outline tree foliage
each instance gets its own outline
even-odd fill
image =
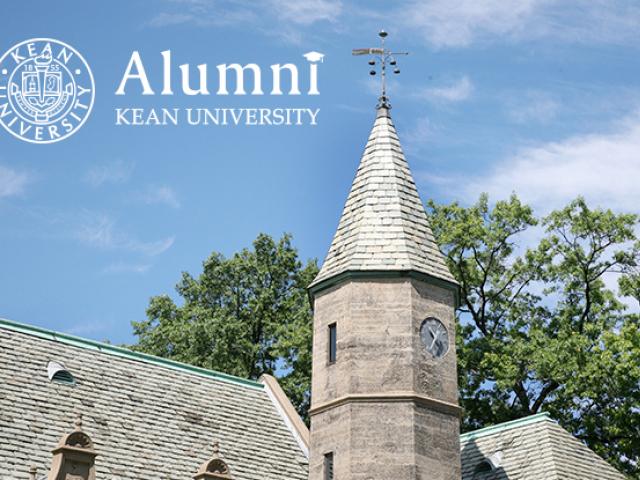
[[[555,419],[630,477],[640,479],[640,311],[640,242],[636,237],[638,216],[591,208],[580,198],[540,219],[514,195],[491,206],[485,195],[473,206],[428,204],[432,229],[461,288],[457,342],[459,369],[460,400],[464,410],[463,430],[469,430],[548,410]],[[139,341],[135,348],[149,353],[254,379],[263,373],[275,373],[301,415],[306,418],[310,391],[312,330],[306,287],[317,274],[316,262],[301,263],[288,235],[277,241],[266,235],[259,235],[251,250],[245,249],[229,258],[215,252],[203,263],[203,272],[196,278],[185,272],[176,288],[181,300],[179,305],[166,295],[151,298],[146,320],[132,324]]]
[[[253,243],[253,250],[245,249],[229,258],[215,252],[203,263],[203,271],[197,278],[185,272],[175,289],[182,300],[179,305],[167,295],[153,296],[148,307],[146,320],[133,323],[134,332],[139,338],[134,348],[144,352],[243,377],[257,379],[262,373],[277,374],[284,390],[302,415],[306,416],[309,404],[311,357],[312,318],[306,288],[318,272],[315,261],[302,265],[288,234],[277,241],[262,233]]]
[[[465,413],[463,428],[468,430],[525,416],[545,410],[598,453],[635,478],[639,478],[640,444],[640,321],[637,312],[640,301],[640,244],[634,234],[639,222],[636,215],[615,213],[609,210],[590,209],[582,197],[540,219],[515,196],[491,206],[484,194],[475,205],[465,208],[456,203],[448,205],[428,204],[434,235],[447,256],[449,267],[461,285],[461,304],[458,317],[458,341],[460,397]],[[626,301],[631,299],[638,303],[630,310]]]

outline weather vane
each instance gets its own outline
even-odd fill
[[[393,74],[399,74],[400,70],[397,64],[396,56],[401,55],[408,55],[410,52],[393,52],[385,48],[385,40],[388,35],[387,31],[381,30],[378,34],[381,39],[381,48],[373,48],[353,49],[351,53],[355,56],[370,55],[371,57],[368,63],[372,68],[369,73],[373,76],[377,74],[375,67],[377,66],[376,58],[380,65],[381,81],[381,94],[377,108],[390,108],[390,104],[386,92],[386,71],[387,65],[393,67]]]

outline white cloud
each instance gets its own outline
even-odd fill
[[[464,76],[449,85],[423,89],[415,93],[415,97],[434,102],[454,103],[466,100],[470,97],[474,89],[474,87],[471,81],[467,76]]]
[[[109,265],[102,270],[102,273],[107,274],[131,273],[140,274],[146,273],[151,267],[151,264],[128,263],[124,262],[117,262]]]
[[[108,322],[97,320],[93,320],[91,321],[83,322],[73,325],[65,330],[68,334],[81,336],[94,335],[99,333],[108,331],[113,325],[111,324],[114,322]]]
[[[285,0],[269,0],[268,2],[277,14],[278,17],[286,21],[301,25],[310,25],[317,22],[324,21],[335,22],[342,12],[343,6],[341,1],[337,0],[301,0],[297,1]]]
[[[514,156],[500,163],[487,174],[470,182],[461,183],[467,185],[464,191],[468,200],[473,201],[480,192],[488,192],[493,199],[504,198],[514,191],[526,202],[530,203],[540,214],[563,206],[569,201],[580,195],[584,196],[591,205],[627,211],[638,212],[640,201],[640,189],[637,184],[640,177],[640,111],[639,114],[621,123],[616,131],[576,136],[560,141],[523,149]]]
[[[477,37],[483,34],[490,34],[499,36],[513,34],[524,25],[542,4],[547,2],[543,0],[461,0],[454,2],[447,0],[435,0],[430,2],[416,1],[411,2],[406,7],[405,18],[408,26],[421,31],[425,39],[431,44],[437,47],[456,47],[467,46]]]
[[[524,92],[508,96],[505,102],[506,104],[507,116],[516,123],[523,124],[532,122],[545,123],[551,120],[557,115],[560,106],[548,93],[539,91],[529,90]]]
[[[383,24],[423,38],[426,43],[437,48],[461,47],[498,40],[519,41],[546,39],[571,43],[627,45],[640,43],[640,4],[629,0],[433,0],[405,0],[388,3],[388,7],[351,4],[342,0],[165,0],[162,4],[162,11],[154,15],[146,25],[160,27],[187,23],[199,26],[251,28],[292,43],[300,43],[312,33],[304,27],[325,22],[332,24],[334,31],[344,32],[356,29],[364,31],[378,28]]]
[[[343,7],[341,0],[301,0],[297,1],[283,0],[266,0],[259,2],[251,0],[171,0],[165,2],[164,11],[155,14],[146,24],[153,27],[162,27],[188,23],[203,27],[242,26],[250,26],[269,35],[278,37],[291,43],[299,43],[301,39],[301,28],[323,21],[335,23],[342,13]]]
[[[431,142],[436,133],[436,129],[428,117],[420,117],[417,121],[412,129],[403,134],[402,138],[402,142],[407,153],[418,153],[427,143]]]
[[[117,160],[107,164],[93,166],[85,175],[83,180],[95,188],[107,183],[120,184],[127,182],[131,176],[134,167],[133,163],[125,162],[121,160]]]
[[[25,172],[20,172],[10,168],[0,165],[0,198],[14,196],[22,194],[26,186],[31,180],[30,175]]]
[[[546,38],[577,43],[609,43],[620,44],[637,43],[640,39],[637,26],[640,21],[640,4],[623,1],[565,0],[461,0],[454,2],[447,0],[435,0],[429,1],[413,0],[401,6],[403,24],[423,36],[427,43],[436,47],[464,47],[480,41],[490,41],[496,38],[509,39],[514,41]]]
[[[148,205],[163,204],[175,209],[180,208],[181,205],[174,190],[170,187],[166,186],[149,186],[140,196],[142,202]]]
[[[257,18],[256,14],[250,9],[250,5],[244,6],[235,3],[228,5],[215,4],[209,1],[201,2],[173,2],[181,5],[179,11],[167,11],[161,12],[153,16],[146,24],[152,27],[163,27],[189,23],[201,27],[217,27],[245,25],[251,22],[255,22]]]
[[[114,220],[108,216],[99,214],[95,215],[87,213],[80,227],[75,230],[74,234],[75,238],[86,245],[107,250],[121,250],[139,253],[149,256],[159,255],[169,249],[175,241],[175,237],[171,236],[160,240],[147,242],[142,241],[118,229]]]
[[[187,13],[176,13],[160,12],[153,17],[148,21],[148,25],[154,27],[160,27],[176,25],[182,24],[190,22],[197,22],[197,16]]]

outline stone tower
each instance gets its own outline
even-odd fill
[[[386,97],[382,97],[375,121],[330,249],[319,274],[310,287],[314,305],[313,373],[312,383],[310,480],[457,480],[461,478],[460,463],[454,313],[458,288],[436,244],[392,121]]]

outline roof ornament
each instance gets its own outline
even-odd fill
[[[371,56],[368,63],[372,68],[369,73],[373,76],[377,74],[375,67],[377,65],[376,58],[380,65],[381,81],[381,95],[378,102],[377,109],[390,109],[391,107],[386,92],[386,73],[387,65],[393,68],[393,74],[399,74],[400,70],[397,64],[396,56],[401,55],[408,55],[410,52],[394,52],[385,48],[385,40],[388,34],[385,30],[381,30],[378,35],[381,39],[381,48],[364,48],[352,50],[352,55],[356,56],[367,55]]]
[[[82,417],[83,417],[82,413],[78,412],[76,412],[76,419],[74,420],[75,430],[76,431],[81,431],[82,429]]]
[[[218,440],[214,440],[212,444],[212,457],[201,465],[196,474],[193,478],[196,480],[233,480],[233,477],[227,464],[220,456],[220,448]]]
[[[94,461],[97,454],[94,449],[93,443],[91,439],[82,429],[82,414],[77,411],[74,421],[74,429],[71,433],[63,435],[57,446],[52,452],[54,455],[48,480],[68,480],[71,478],[79,480],[95,480],[95,468]]]

